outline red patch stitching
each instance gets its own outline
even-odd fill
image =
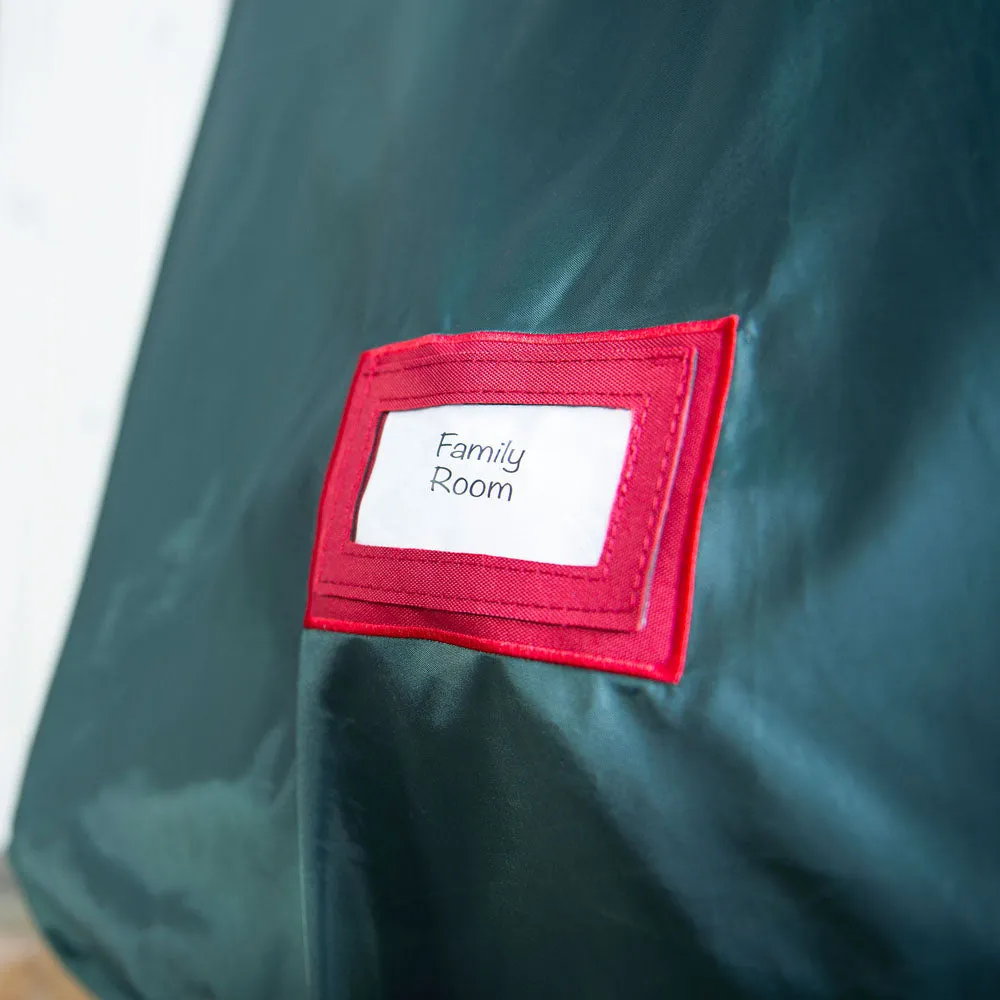
[[[322,496],[311,571],[306,627],[373,635],[434,639],[479,650],[675,681],[682,673],[690,622],[698,531],[734,361],[736,319],[603,333],[544,335],[491,332],[429,337],[364,353],[349,393]],[[386,412],[454,403],[610,406],[630,409],[634,416],[626,457],[600,560],[596,566],[570,567],[489,556],[360,545],[352,540],[354,519]]]

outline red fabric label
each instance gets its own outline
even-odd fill
[[[424,338],[363,353],[349,395],[324,487],[311,573],[306,627],[360,634],[431,639],[496,653],[672,681],[682,674],[691,611],[698,530],[733,364],[736,318],[628,331],[555,335],[486,332]],[[626,409],[632,413],[630,437],[599,563],[594,566],[569,566],[484,555],[358,544],[354,539],[357,513],[387,413],[456,404],[548,405]]]

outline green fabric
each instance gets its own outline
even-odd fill
[[[993,997],[1000,991],[999,704],[1000,694],[1000,61],[1000,5],[964,0],[665,2],[389,0],[238,0],[146,330],[86,580],[31,760],[12,855],[39,921],[68,965],[104,1000],[493,997]],[[432,332],[601,330],[716,317],[742,315],[734,381],[704,519],[688,669],[677,687],[419,642],[301,632],[318,491],[359,350]]]

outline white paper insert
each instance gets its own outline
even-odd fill
[[[386,415],[371,473],[358,510],[355,541],[367,545],[481,554],[571,566],[593,566],[599,562],[624,465],[632,421],[631,410],[569,406],[466,404],[392,412]]]

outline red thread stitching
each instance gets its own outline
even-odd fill
[[[685,362],[671,426],[660,466],[660,471],[652,501],[643,548],[640,554],[639,563],[627,604],[619,607],[600,605],[573,606],[562,604],[545,604],[534,601],[496,600],[481,597],[476,599],[481,603],[517,607],[604,613],[623,613],[635,608],[641,588],[642,578],[649,555],[652,527],[660,511],[662,491],[665,479],[665,470],[673,453],[680,409],[683,401],[692,389],[689,378],[690,358],[690,354],[678,356]],[[449,599],[446,595],[425,590],[378,584],[365,584],[323,577],[319,583],[371,591],[388,590],[394,593],[426,598]],[[585,575],[539,563],[536,567],[496,567],[504,572],[517,572],[579,579]],[[397,558],[413,562],[440,563],[441,555],[425,556],[404,554],[407,550],[401,550]],[[615,531],[622,515],[625,490],[620,490],[611,519]],[[351,558],[383,558],[382,553],[351,552]],[[480,560],[500,557],[483,556],[478,560],[456,560],[468,565],[494,565]],[[396,402],[428,397],[405,396],[401,397],[389,397]],[[628,476],[623,472],[622,483],[626,486],[633,470],[629,469]],[[648,396],[644,396],[643,420],[648,410]],[[609,528],[609,537],[606,546],[609,559],[612,528]],[[586,396],[605,395],[598,393],[578,393]],[[427,394],[431,399],[446,393]],[[570,393],[547,393],[562,397]],[[355,488],[354,495],[360,490],[360,481]],[[608,572],[599,575],[606,577]]]
[[[654,529],[660,512],[659,505],[654,504],[649,516],[643,547],[643,553],[637,573],[634,580],[631,600],[634,603],[641,589],[642,581],[649,550],[652,543]],[[685,365],[682,382],[677,393],[670,431],[670,441],[676,440],[679,417],[685,401],[693,388],[690,382],[690,356]],[[658,496],[665,485],[668,468],[673,465],[674,451],[669,446],[661,458],[660,469],[655,492]]]
[[[638,667],[645,672],[655,672],[658,665],[614,658],[592,653],[490,639],[467,633],[456,632],[427,626],[397,626],[318,617],[313,620],[314,624],[352,634],[407,638],[412,637],[441,641],[484,652],[516,656],[532,659],[539,659],[539,653],[546,654],[555,662],[583,666],[596,663],[626,671]]]
[[[576,365],[585,364],[590,360],[585,354],[577,358],[529,359],[515,361],[499,358],[482,357],[474,353],[459,354],[455,353],[402,364],[392,367],[381,365],[381,371],[385,374],[397,374],[415,369],[453,364],[470,364],[510,365],[521,367],[526,364],[539,365]],[[643,355],[637,358],[610,358],[609,361],[616,362],[640,361],[653,363],[664,360],[682,360],[685,356],[683,352],[679,354]]]
[[[515,607],[588,612],[607,614],[626,614],[634,607],[634,603],[624,607],[578,606],[563,604],[550,604],[528,601],[519,601],[512,599],[493,599],[477,596],[474,600],[479,603]],[[369,584],[340,581],[332,581],[343,586],[353,589],[385,592],[389,593],[456,601],[466,599],[452,597],[442,594],[381,584]],[[453,613],[473,613],[456,611]],[[336,593],[324,596],[337,596]]]
[[[639,330],[626,330],[618,329],[603,331],[545,334],[497,330],[468,332],[456,334],[431,334],[406,342],[382,346],[365,352],[363,357],[377,355],[381,357],[418,350],[425,346],[476,343],[514,343],[537,344],[540,336],[544,336],[546,344],[616,343],[633,344],[663,338],[665,329],[673,336],[702,333],[715,333],[720,331],[721,326],[735,317],[722,320],[696,321],[674,324],[668,327],[652,327]]]

